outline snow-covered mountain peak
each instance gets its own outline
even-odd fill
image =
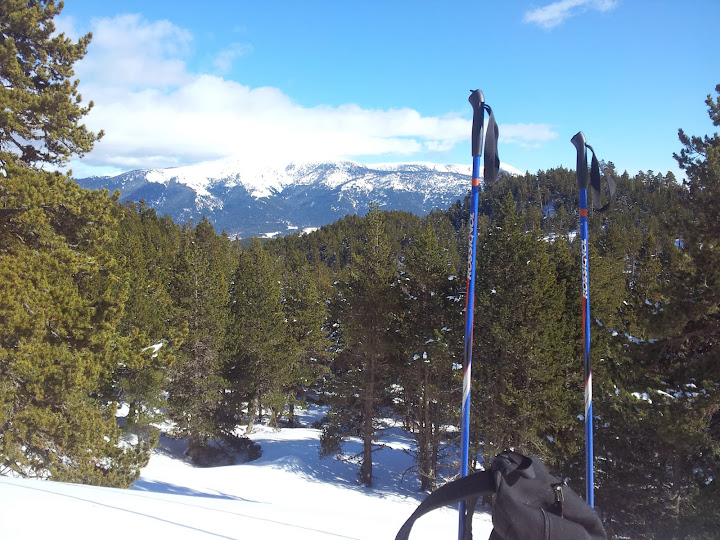
[[[389,210],[398,209],[422,215],[436,208],[445,209],[468,194],[470,190],[471,165],[440,165],[429,163],[397,163],[363,164],[348,160],[302,161],[278,158],[271,162],[261,162],[238,157],[227,158],[163,170],[136,170],[112,177],[94,177],[77,180],[80,185],[91,188],[120,189],[122,199],[141,200],[161,214],[167,213],[180,224],[206,215],[218,230],[225,230],[232,236],[272,236],[322,226],[350,214],[365,214],[371,202]],[[518,170],[502,164],[503,171],[519,174]]]
[[[229,187],[243,186],[256,199],[267,197],[280,192],[289,185],[306,185],[319,182],[331,189],[337,188],[349,183],[360,189],[372,190],[379,176],[386,177],[388,173],[433,175],[446,173],[462,175],[470,175],[470,165],[441,165],[421,162],[409,163],[386,163],[363,165],[349,160],[337,161],[280,161],[261,163],[246,160],[240,157],[229,157],[222,159],[173,168],[145,171],[145,178],[149,182],[167,185],[172,181],[188,186],[201,197],[209,197],[210,187],[220,184]],[[395,187],[399,187],[396,181]]]
[[[191,165],[172,168],[147,171],[146,178],[149,182],[160,183],[166,185],[172,180],[189,187],[201,196],[208,196],[210,186],[221,183],[229,187],[241,185],[257,198],[269,196],[273,190],[281,190],[289,181],[284,164],[277,166],[253,163],[238,157],[230,157],[217,160],[203,162]]]

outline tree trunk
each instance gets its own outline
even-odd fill
[[[434,489],[436,484],[438,471],[438,457],[440,441],[439,434],[440,429],[439,406],[437,402],[434,402],[432,407],[431,424],[431,440],[432,438],[431,449],[432,456],[431,461],[431,474],[432,482],[431,489]]]
[[[295,427],[295,419],[296,421],[295,412],[295,406],[294,402],[291,401],[289,404],[288,419],[289,427]]]
[[[203,443],[202,439],[198,433],[192,432],[188,438],[188,447],[185,453],[192,458],[197,456],[199,451],[202,447]]]
[[[676,520],[679,518],[681,511],[681,503],[682,501],[681,492],[683,480],[683,456],[676,454],[673,465],[673,481],[670,511],[671,516]]]
[[[428,365],[424,363],[423,370],[423,383],[421,400],[420,405],[418,447],[419,445],[419,459],[421,486],[421,490],[424,491],[432,489],[431,465],[431,456],[430,429],[431,431],[429,404],[428,389]]]
[[[374,435],[373,420],[373,415],[375,367],[375,354],[371,353],[366,356],[365,385],[365,391],[363,409],[363,425],[362,429],[363,447],[363,461],[361,466],[360,475],[361,482],[368,487],[372,487],[372,448]]]
[[[259,413],[260,409],[260,400],[258,396],[253,396],[250,400],[248,404],[248,422],[246,432],[246,434],[252,433],[254,429],[254,422],[256,417]]]

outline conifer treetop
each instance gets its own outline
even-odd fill
[[[91,32],[83,36],[75,43],[63,33],[56,34],[53,19],[63,8],[63,3],[52,0],[2,0],[0,12],[0,160],[5,161],[12,156],[31,166],[38,166],[44,163],[59,165],[67,162],[71,155],[82,156],[91,150],[95,142],[103,136],[103,131],[95,134],[79,121],[94,107],[91,100],[85,107],[78,91],[79,80],[73,79],[75,62],[84,57],[92,37]]]

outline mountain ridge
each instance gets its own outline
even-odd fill
[[[351,161],[298,161],[261,165],[234,158],[224,159],[175,168],[134,170],[114,176],[94,177],[75,179],[80,186],[92,189],[120,190],[120,200],[145,201],[146,205],[180,223],[206,216],[218,231],[224,230],[232,237],[246,238],[252,236],[270,237],[318,228],[350,214],[364,214],[372,201],[387,210],[399,209],[422,215],[436,208],[445,209],[470,192],[470,165],[441,165],[423,162],[370,164],[366,165]],[[521,174],[518,170],[503,164],[500,169],[509,174]]]

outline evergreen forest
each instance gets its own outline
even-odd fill
[[[79,122],[93,104],[81,105],[71,65],[83,56],[91,35],[77,41],[53,34],[52,19],[63,6],[51,2],[9,2],[14,8],[0,14],[0,403],[0,473],[117,487],[132,486],[158,440],[160,423],[170,421],[173,436],[189,439],[188,453],[198,465],[209,465],[239,454],[250,460],[261,452],[249,439],[236,436],[236,427],[265,420],[274,425],[293,426],[295,410],[311,401],[327,405],[320,452],[329,458],[342,451],[344,438],[357,436],[364,442],[357,477],[369,487],[373,480],[373,452],[383,443],[382,418],[395,417],[415,439],[415,470],[419,490],[430,491],[457,474],[469,207],[468,199],[422,217],[372,206],[365,216],[351,215],[311,233],[264,241],[231,239],[207,220],[178,224],[139,201],[119,204],[119,193],[82,190],[69,175],[43,169],[89,151],[102,133],[91,133]],[[589,214],[596,473],[596,503],[610,536],[641,538],[712,538],[720,528],[720,199],[720,139],[717,134],[698,136],[679,131],[677,160],[687,179],[650,171],[631,176],[604,162],[618,187],[610,212]],[[539,456],[580,494],[584,491],[583,359],[581,318],[578,195],[575,171],[559,168],[503,178],[480,193],[470,455],[481,464],[507,447]],[[720,126],[720,84],[706,102],[713,125]]]

